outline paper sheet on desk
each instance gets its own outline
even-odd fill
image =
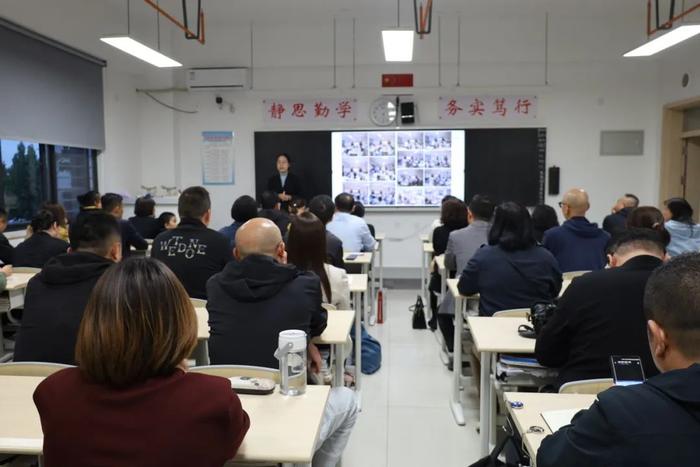
[[[547,411],[540,413],[549,428],[553,433],[559,430],[560,428],[570,424],[573,417],[583,409],[578,408],[576,409],[570,409]]]

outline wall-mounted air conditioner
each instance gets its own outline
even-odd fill
[[[243,89],[247,89],[249,76],[248,68],[240,67],[213,67],[209,68],[191,68],[186,71],[186,81],[188,90],[193,91],[227,90]]]

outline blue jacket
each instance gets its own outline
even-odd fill
[[[610,239],[610,235],[598,227],[596,223],[591,223],[584,217],[574,217],[564,222],[561,226],[550,229],[545,232],[542,244],[557,258],[561,272],[580,271],[590,271],[603,269],[607,262],[605,253],[606,247]]]
[[[673,220],[665,222],[665,228],[670,234],[671,240],[667,248],[669,256],[676,256],[688,252],[698,252],[700,249],[700,225],[685,223]]]
[[[225,227],[221,228],[218,232],[225,236],[230,242],[230,245],[232,249],[235,247],[235,236],[237,231],[243,224],[243,222],[234,221],[233,223]]]
[[[483,316],[491,316],[497,311],[518,308],[528,308],[538,302],[547,302],[557,297],[562,286],[562,277],[555,259],[548,251],[537,245],[524,250],[507,251],[498,246],[484,246],[475,253],[460,276],[458,288],[462,295],[480,294],[479,307],[479,314]]]
[[[700,365],[695,364],[685,369],[675,370],[650,378],[643,384],[615,387],[598,394],[598,400],[587,410],[580,412],[573,418],[572,423],[544,439],[537,454],[537,467],[565,466],[570,467],[623,467],[698,466],[698,442],[700,435]]]

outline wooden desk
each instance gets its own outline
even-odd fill
[[[333,310],[328,312],[328,318],[327,327],[321,335],[313,339],[314,343],[330,345],[334,347],[336,376],[335,376],[334,385],[342,386],[343,382],[342,378],[344,373],[344,361],[342,349],[348,338],[354,315],[354,311],[350,310]],[[194,352],[195,361],[198,366],[209,365],[208,350],[209,329],[208,320],[208,310],[202,306],[195,309],[197,317],[197,331],[198,345]]]
[[[6,290],[10,291],[17,290],[22,290],[26,288],[30,279],[34,277],[37,273],[14,273],[7,278],[7,283]]]
[[[580,394],[557,394],[535,393],[523,393],[505,392],[504,397],[508,411],[514,421],[516,428],[523,438],[524,444],[530,456],[534,467],[538,450],[543,439],[552,433],[541,415],[542,412],[553,410],[578,409],[588,409],[596,399],[596,395]],[[544,429],[544,433],[526,433],[531,426],[538,426]],[[518,401],[524,404],[522,409],[513,409],[508,402]]]
[[[428,242],[429,240],[429,235],[427,234],[421,234],[419,237],[420,241],[423,242]]]
[[[251,423],[250,428],[235,458],[236,461],[256,462],[291,463],[311,463],[315,445],[330,389],[328,386],[308,386],[306,395],[291,397],[281,395],[278,390],[267,396],[239,395],[242,405],[250,417]],[[38,413],[32,398],[35,388],[44,378],[37,377],[0,376],[0,448],[0,452],[10,454],[40,455],[43,447],[43,436]]]
[[[355,332],[355,359],[355,389],[357,394],[358,406],[361,409],[361,381],[362,377],[361,346],[361,335],[362,307],[363,309],[362,298],[363,294],[367,296],[368,278],[367,274],[348,274],[349,282],[349,286],[355,314],[355,320],[354,324]]]
[[[476,349],[481,355],[480,419],[481,455],[488,455],[492,435],[491,430],[495,426],[496,406],[496,398],[495,389],[491,380],[493,361],[496,354],[505,352],[510,353],[533,354],[535,347],[535,339],[530,339],[519,336],[517,330],[519,325],[529,323],[525,318],[503,317],[475,317],[469,316],[468,321]]]
[[[344,253],[344,263],[351,264],[361,265],[362,269],[362,274],[366,274],[368,278],[368,283],[369,287],[366,290],[367,294],[368,306],[363,308],[363,320],[369,325],[374,325],[375,323],[374,319],[375,305],[374,299],[375,295],[374,290],[374,270],[370,267],[373,263],[373,259],[375,255],[371,252],[362,252],[358,253]],[[348,255],[356,255],[356,258],[350,260],[346,259]],[[367,310],[369,310],[369,315],[367,315]]]
[[[23,307],[25,294],[28,283],[37,273],[25,273],[17,272],[7,277],[6,294],[7,292],[7,301],[3,300],[3,304],[0,308],[0,313]],[[5,361],[12,358],[12,353],[5,354],[4,341],[1,320],[0,322],[0,361]]]
[[[344,387],[344,363],[345,357],[343,352],[343,348],[347,341],[354,320],[355,314],[353,310],[328,310],[328,317],[327,326],[321,335],[312,339],[312,343],[332,345],[334,360],[333,364],[335,368],[334,373],[333,385],[337,387]]]

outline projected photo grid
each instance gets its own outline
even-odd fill
[[[452,181],[452,131],[405,131],[385,132],[350,132],[341,134],[342,162],[342,190],[351,194],[367,206],[438,206],[443,197],[451,193]]]

